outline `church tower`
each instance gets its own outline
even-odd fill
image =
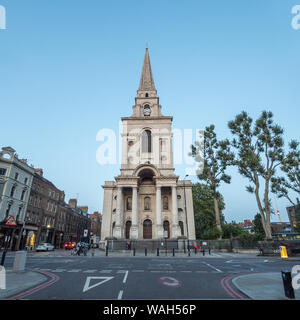
[[[112,181],[105,182],[104,191],[103,213],[101,238],[102,240],[114,238],[119,239],[161,239],[165,237],[174,239],[183,238],[195,239],[195,232],[191,181],[179,181],[175,173],[173,162],[172,123],[173,118],[169,116],[163,116],[154,82],[148,48],[146,49],[140,82],[131,116],[122,118],[123,129],[122,136],[122,153],[121,174]]]

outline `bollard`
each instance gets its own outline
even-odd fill
[[[284,288],[285,294],[287,298],[291,299],[295,299],[294,288],[293,290],[292,281],[291,272],[290,272],[286,270],[283,270],[281,271]]]
[[[133,256],[135,256],[135,247],[133,250]]]
[[[203,256],[205,256],[205,249],[203,247]]]
[[[107,257],[108,255],[108,246],[106,246],[106,253],[105,253]]]
[[[173,247],[173,256],[175,256],[175,249]]]
[[[190,248],[188,248],[188,256],[190,256]]]
[[[0,265],[3,266],[4,266],[5,259],[6,255],[6,251],[3,251],[1,260],[1,264]]]
[[[25,271],[26,262],[27,256],[27,251],[17,251],[15,254],[14,262],[13,267],[13,272],[16,272],[14,273]]]
[[[157,256],[159,256],[159,248],[157,248]]]
[[[209,247],[209,255],[211,255],[211,249]]]
[[[145,248],[145,256],[147,256],[147,248]]]

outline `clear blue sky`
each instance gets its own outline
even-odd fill
[[[103,192],[101,186],[105,180],[110,180],[119,173],[119,165],[101,167],[96,161],[96,151],[100,144],[96,140],[97,131],[105,127],[117,130],[120,116],[130,116],[139,82],[145,47],[148,42],[154,78],[164,115],[174,115],[174,128],[200,129],[214,122],[219,138],[231,137],[226,123],[244,108],[255,119],[264,108],[273,111],[277,122],[284,128],[287,141],[294,137],[299,140],[300,101],[299,97],[300,31],[291,28],[291,9],[299,0],[272,0],[158,1],[130,0],[126,1],[76,0],[0,0],[7,10],[7,29],[0,32],[0,146],[13,146],[21,157],[28,158],[29,162],[44,169],[44,175],[58,187],[65,190],[67,198],[79,196],[79,203],[90,207],[91,211],[102,210]],[[232,170],[232,184],[223,186],[221,190],[226,200],[225,218],[229,221],[253,218],[257,210],[255,199],[245,191],[246,180]],[[285,211],[286,200],[277,201],[283,219],[288,220]],[[184,166],[176,166],[177,174],[184,176]]]

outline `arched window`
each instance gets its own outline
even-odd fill
[[[151,153],[152,151],[152,142],[151,131],[149,130],[144,130],[142,136],[142,152],[145,153]]]
[[[150,219],[146,219],[143,223],[143,238],[146,239],[152,239],[152,223]]]
[[[114,237],[114,231],[116,223],[114,222],[113,221],[112,228],[112,234]]]
[[[169,209],[168,202],[168,197],[166,196],[164,197],[163,198],[163,210],[168,210]]]
[[[145,97],[148,97],[149,96],[147,92],[145,95]]]
[[[151,210],[151,201],[150,197],[145,197],[144,200],[144,210]]]
[[[168,236],[168,240],[170,238],[170,234],[169,221],[167,221],[167,220],[163,222],[163,230],[166,231],[167,231]]]
[[[131,221],[127,221],[126,224],[126,228],[125,233],[126,239],[129,239],[130,237],[130,229],[132,224]]]
[[[132,209],[132,198],[131,197],[127,197],[126,207],[128,211],[131,211]]]
[[[184,225],[182,221],[179,221],[179,225],[181,232],[182,237],[184,234]]]

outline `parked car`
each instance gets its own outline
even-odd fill
[[[39,245],[38,245],[36,249],[37,252],[42,251],[52,251],[54,250],[54,246],[52,244],[48,243],[43,243]]]
[[[65,250],[71,250],[75,248],[76,247],[76,243],[74,242],[66,242],[64,246]]]

